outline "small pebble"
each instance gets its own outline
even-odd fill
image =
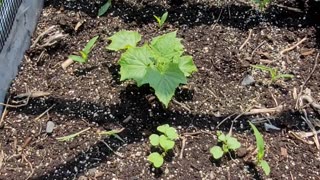
[[[241,86],[245,86],[253,84],[255,81],[253,77],[254,76],[248,75],[242,80],[241,85]]]
[[[51,134],[53,131],[55,125],[54,122],[50,121],[48,121],[46,127],[46,133]]]

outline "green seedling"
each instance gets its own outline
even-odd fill
[[[277,80],[283,78],[281,79],[290,78],[294,78],[294,76],[290,74],[283,74],[279,73],[278,69],[269,67],[268,66],[260,65],[251,65],[253,68],[258,69],[262,71],[264,71],[269,72],[271,79],[271,83],[273,83],[277,81]]]
[[[218,138],[218,142],[221,142],[222,144],[222,146],[214,146],[210,149],[210,153],[211,153],[214,159],[219,159],[225,154],[231,152],[229,151],[234,151],[242,146],[241,145],[241,144],[236,138],[232,137],[230,133],[229,133],[226,135],[220,131],[218,131],[217,134]]]
[[[123,128],[121,129],[112,130],[108,131],[102,131],[97,133],[101,136],[103,135],[104,136],[112,136],[116,138],[124,143],[126,142],[117,134],[123,131],[125,129]]]
[[[71,141],[76,137],[89,130],[91,128],[89,127],[85,129],[76,133],[66,136],[56,138],[56,140],[64,142],[65,141]]]
[[[256,162],[258,166],[260,166],[267,176],[270,174],[271,170],[269,164],[263,159],[265,154],[265,144],[263,138],[261,134],[255,126],[250,121],[249,123],[250,125],[254,132],[254,133],[256,140],[257,147],[258,151],[256,159],[257,162]]]
[[[257,5],[258,4],[260,10],[263,10],[267,7],[268,3],[269,5],[271,0],[253,0],[253,3],[254,1]]]
[[[138,32],[132,31],[120,31],[108,39],[113,42],[106,48],[114,51],[125,50],[119,61],[120,69],[121,81],[131,79],[135,81],[139,87],[145,84],[149,84],[153,88],[158,99],[167,107],[173,96],[177,87],[181,84],[186,84],[188,76],[197,71],[197,69],[193,61],[192,56],[184,56],[184,46],[180,43],[181,39],[176,37],[176,31],[159,36],[152,39],[151,43],[146,43],[140,47],[136,47],[137,43],[141,40],[141,36]]]
[[[79,54],[82,56],[75,55],[71,55],[67,57],[72,60],[80,63],[86,63],[88,60],[89,54],[93,48],[96,42],[99,37],[100,36],[95,36],[94,38],[90,39],[88,43],[86,44],[85,48],[80,51],[79,50]]]
[[[98,11],[98,16],[100,16],[104,15],[111,6],[111,1],[113,0],[109,0],[103,5],[102,5]]]
[[[162,28],[163,25],[166,21],[168,16],[168,12],[165,12],[161,17],[161,18],[155,15],[154,16],[154,17],[156,20],[158,24],[159,28]]]
[[[172,150],[175,144],[175,140],[179,139],[178,138],[178,135],[176,129],[172,127],[171,127],[167,124],[159,126],[158,125],[157,130],[161,133],[160,137],[158,134],[153,134],[149,136],[149,140],[151,145],[157,148],[160,148],[162,152],[161,155],[159,152],[155,152],[151,153],[148,157],[148,161],[152,163],[155,168],[159,168],[163,165],[164,159],[168,151]]]

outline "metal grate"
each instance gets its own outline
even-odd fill
[[[22,2],[22,0],[0,0],[0,52],[1,52],[3,48],[7,38],[9,35],[18,9]]]

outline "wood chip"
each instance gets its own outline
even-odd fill
[[[286,159],[288,156],[288,152],[286,148],[281,147],[280,150],[281,156],[285,157]]]

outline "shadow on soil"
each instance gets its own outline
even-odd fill
[[[280,28],[284,27],[295,30],[308,27],[313,27],[317,29],[316,36],[319,43],[320,41],[320,21],[318,20],[320,17],[320,1],[316,2],[313,0],[309,0],[307,4],[303,1],[294,1],[289,5],[281,3],[274,3],[267,8],[264,12],[254,9],[247,4],[242,3],[234,4],[221,4],[221,6],[210,6],[205,3],[187,3],[181,0],[173,1],[175,0],[166,1],[170,4],[162,3],[167,5],[152,4],[140,1],[129,3],[127,1],[120,0],[113,2],[112,6],[104,16],[114,16],[119,17],[125,22],[129,24],[133,22],[139,26],[155,22],[153,15],[160,15],[167,10],[169,13],[168,23],[176,25],[180,27],[189,27],[205,25],[213,25],[217,23],[225,26],[246,30],[259,26],[259,24],[266,22],[271,24]],[[44,6],[52,6],[59,9],[63,7],[66,9],[73,10],[78,7],[77,11],[81,11],[87,14],[93,18],[97,16],[98,10],[103,4],[93,2],[89,3],[83,0],[77,1],[72,1],[54,0],[52,1],[46,1]]]
[[[25,114],[38,116],[51,106],[55,105],[53,109],[49,112],[53,114],[57,113],[73,119],[83,119],[90,122],[96,122],[102,127],[106,129],[112,124],[118,124],[126,129],[118,135],[126,138],[126,144],[130,144],[134,142],[141,142],[141,139],[148,138],[149,134],[143,134],[143,132],[154,132],[157,126],[166,123],[175,126],[180,126],[185,129],[196,130],[207,129],[214,130],[218,123],[226,117],[218,118],[212,115],[196,114],[192,114],[163,108],[156,100],[150,102],[145,98],[150,92],[149,87],[139,88],[133,85],[128,87],[121,94],[121,103],[116,105],[109,106],[105,106],[88,102],[84,103],[80,101],[69,101],[62,99],[51,97],[47,99],[34,99],[30,100],[28,106],[17,109],[10,109],[10,111],[18,111]],[[113,138],[107,138],[102,142],[98,141],[95,145],[91,146],[87,151],[80,153],[74,158],[65,164],[60,165],[50,172],[40,177],[36,177],[32,179],[71,179],[75,176],[82,174],[91,168],[97,167],[100,163],[104,162],[114,154],[105,144],[106,143],[115,151],[124,144],[120,141]],[[300,128],[301,121],[298,114],[290,112],[284,112],[271,123],[285,130]],[[239,132],[243,132],[249,130],[249,125],[245,122],[251,117],[244,117],[232,122],[233,117],[228,120],[219,127],[220,130],[228,131],[233,122],[234,131]],[[126,123],[124,121],[130,115],[133,119]],[[109,112],[115,117],[112,118],[104,112]]]

